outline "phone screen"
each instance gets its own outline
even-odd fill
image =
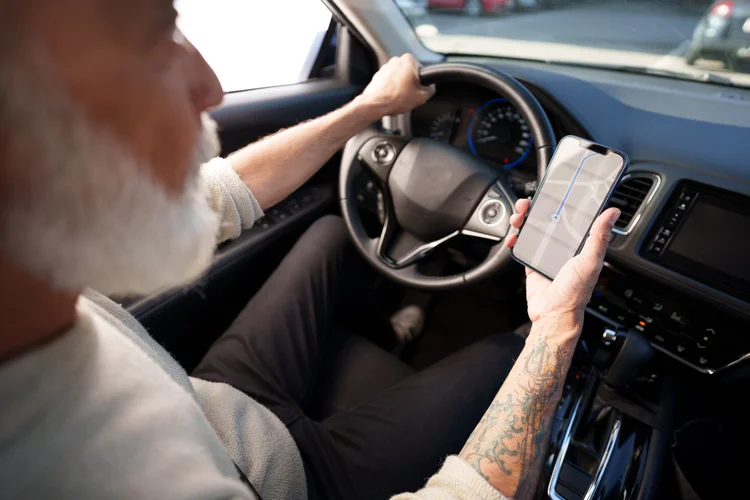
[[[575,137],[565,137],[560,142],[550,163],[542,184],[538,189],[513,251],[513,256],[524,264],[553,279],[567,261],[577,254],[593,222],[608,200],[614,185],[618,182],[627,164],[625,155],[597,145],[591,150],[591,143]]]

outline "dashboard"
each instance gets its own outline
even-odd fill
[[[533,153],[533,139],[525,120],[518,110],[503,97],[477,86],[448,84],[439,86],[437,93],[429,102],[412,113],[412,131],[414,135],[452,144],[477,156],[493,162],[499,168],[507,170],[518,168],[517,172],[529,173],[535,176],[536,168],[536,159]]]
[[[537,97],[550,118],[558,138],[572,133],[630,154],[630,178],[649,181],[649,187],[627,226],[621,229],[609,249],[606,268],[588,311],[609,325],[643,332],[657,350],[702,373],[712,374],[740,364],[750,369],[750,270],[746,250],[750,245],[750,152],[746,138],[750,136],[750,90],[657,77],[534,62],[457,57],[451,61],[485,64],[516,77]],[[524,119],[502,96],[468,85],[440,85],[434,98],[398,125],[408,134],[448,142],[492,163],[496,168],[506,170],[516,185],[536,180],[536,160]]]
[[[532,183],[528,190],[534,190],[537,179],[537,161],[533,138],[525,119],[513,105],[504,97],[479,86],[462,84],[443,84],[438,86],[435,96],[427,103],[411,112],[411,131],[413,136],[427,138],[451,144],[487,161],[497,169],[506,171],[518,193],[523,196],[526,184]],[[551,104],[547,99],[541,99],[547,101],[547,111],[557,138],[569,134],[582,135],[580,128],[573,123],[563,123],[567,117],[557,110],[550,110]]]

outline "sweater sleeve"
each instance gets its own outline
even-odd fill
[[[439,472],[430,478],[424,488],[414,493],[404,493],[395,496],[390,500],[510,500],[495,489],[473,468],[456,456],[449,456]]]
[[[237,238],[243,229],[248,229],[259,219],[264,215],[259,203],[239,176],[227,161],[222,158],[216,158],[201,166],[200,174],[207,189],[207,198],[210,206],[220,217],[220,228],[217,237],[217,243],[221,243],[227,240]]]

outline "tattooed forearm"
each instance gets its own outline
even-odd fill
[[[494,487],[507,496],[520,500],[532,497],[549,437],[549,428],[552,416],[560,397],[563,383],[572,355],[576,335],[552,339],[533,329],[525,347],[495,399],[480,421],[459,455],[482,474]]]

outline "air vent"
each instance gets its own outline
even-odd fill
[[[658,186],[660,178],[654,174],[636,173],[627,175],[616,189],[610,201],[609,207],[616,207],[620,209],[622,213],[615,226],[615,232],[622,234],[628,234],[633,228],[638,221],[642,209],[645,201],[650,199]]]

